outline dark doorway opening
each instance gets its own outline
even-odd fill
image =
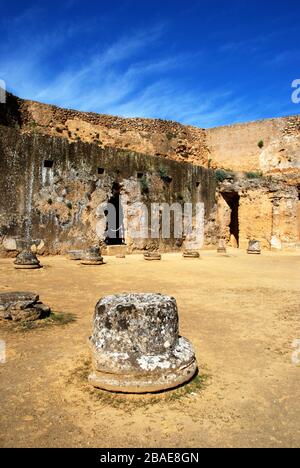
[[[125,245],[124,217],[121,201],[121,193],[122,187],[119,183],[115,182],[112,188],[112,195],[108,202],[107,209],[105,210],[105,214],[107,219],[106,230],[106,244],[111,246],[116,245]]]
[[[223,193],[222,195],[224,199],[228,205],[231,211],[230,230],[230,235],[234,237],[236,241],[238,248],[239,246],[239,210],[240,196],[235,192],[229,192],[227,193]]]
[[[51,160],[45,160],[44,163],[44,168],[52,169],[54,165],[54,162]]]

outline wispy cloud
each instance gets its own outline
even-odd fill
[[[167,27],[163,24],[159,24],[142,31],[136,31],[126,37],[121,38],[103,48],[96,47],[85,57],[75,60],[71,51],[68,62],[52,76],[53,70],[45,69],[44,62],[47,56],[59,50],[78,31],[69,27],[67,31],[63,28],[56,29],[52,34],[41,35],[30,48],[26,42],[12,54],[0,54],[0,74],[7,81],[9,89],[23,97],[81,110],[114,114],[130,117],[139,116],[171,119],[196,124],[201,120],[201,112],[209,115],[209,106],[213,104],[213,99],[209,100],[199,91],[188,91],[169,77],[189,69],[197,59],[201,61],[202,57],[201,51],[196,53],[175,54],[171,56],[161,54],[160,47]]]
[[[233,120],[236,115],[237,109],[240,108],[241,101],[237,99],[233,99],[230,92],[224,92],[224,90],[216,89],[210,93],[202,91],[197,92],[185,91],[172,84],[167,80],[162,80],[146,87],[142,92],[123,103],[111,108],[113,113],[131,117],[142,117],[146,116],[150,117],[176,120],[189,125],[194,125],[204,127],[209,127],[217,125],[224,119]],[[230,97],[230,103],[227,101]]]
[[[219,51],[222,53],[227,53],[246,52],[247,54],[251,53],[251,54],[262,51],[262,50],[266,49],[274,37],[279,32],[274,32],[262,35],[257,35],[253,37],[245,38],[238,40],[226,42],[219,47]]]
[[[266,61],[266,65],[281,66],[288,63],[293,63],[293,62],[297,63],[299,60],[299,50],[287,50],[279,53],[274,56],[270,59]]]

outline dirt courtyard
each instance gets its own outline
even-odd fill
[[[230,250],[227,257],[211,251],[201,252],[202,260],[185,260],[178,254],[165,254],[161,262],[145,262],[141,255],[128,256],[125,260],[107,256],[105,266],[95,267],[83,266],[61,257],[41,258],[45,268],[37,271],[15,271],[11,259],[0,259],[1,292],[14,291],[30,291],[39,293],[41,300],[55,311],[74,315],[75,321],[29,329],[0,322],[0,339],[6,342],[6,364],[0,364],[0,447],[234,447],[300,447],[300,367],[292,362],[293,342],[300,339],[300,253],[265,253],[261,256],[249,256],[239,250]],[[136,396],[116,395],[94,390],[85,382],[90,366],[88,339],[91,333],[92,318],[96,302],[104,295],[126,292],[158,292],[175,296],[179,306],[181,334],[191,340],[196,350],[201,377],[184,389],[175,390],[167,394]]]

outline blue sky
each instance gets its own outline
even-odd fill
[[[300,113],[300,105],[291,103],[292,81],[300,78],[300,54],[299,37],[300,1],[196,1],[158,0],[92,1],[88,0],[16,1],[0,1],[1,8],[0,25],[0,79],[7,81],[7,89],[21,97],[81,110],[131,117],[149,117],[176,120],[186,124],[207,127]]]

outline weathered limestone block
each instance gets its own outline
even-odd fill
[[[186,258],[195,259],[199,259],[200,257],[200,256],[199,252],[192,250],[187,250],[183,252],[183,257]]]
[[[148,261],[160,261],[162,257],[160,253],[156,252],[148,252],[144,254],[144,259]]]
[[[104,263],[103,259],[101,255],[100,248],[98,247],[92,247],[86,251],[81,259],[81,264],[86,265],[103,265]]]
[[[17,257],[14,263],[16,269],[38,269],[43,267],[35,254],[29,250],[23,250]]]
[[[261,245],[259,241],[255,240],[251,240],[250,242],[249,240],[248,252],[247,250],[248,254],[253,254],[260,255],[261,253]]]
[[[9,293],[0,293],[0,319],[3,319],[15,321],[34,321],[45,318],[50,315],[51,309],[40,302],[39,301],[39,297],[37,294],[28,292],[13,292]]]
[[[176,299],[158,294],[128,294],[102,298],[97,305],[95,310],[93,335],[90,340],[92,349],[94,371],[89,378],[90,383],[97,388],[126,393],[144,393],[161,391],[176,387],[190,380],[197,371],[197,364],[193,348],[189,341],[179,336],[178,325],[178,313]]]

